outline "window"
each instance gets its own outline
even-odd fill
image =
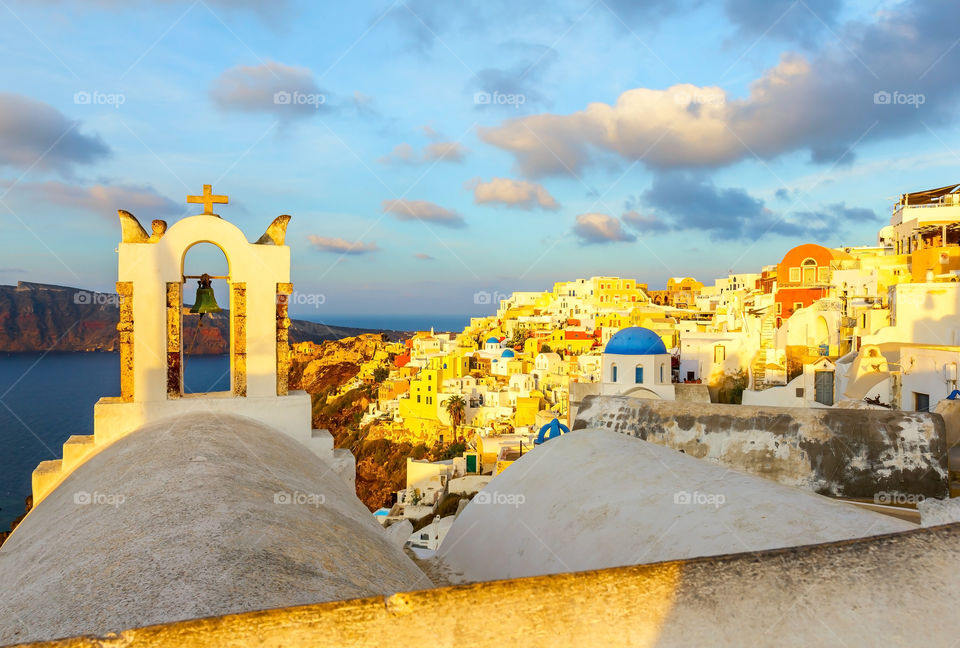
[[[421,396],[419,395],[417,395],[416,399],[417,403],[421,403]]]
[[[792,283],[799,283],[801,276],[801,272],[799,267],[791,267],[789,270],[789,281]]]
[[[829,283],[829,267],[824,266],[818,268],[818,283]]]
[[[867,327],[867,314],[863,312],[862,317],[862,321],[861,328],[866,329]]]
[[[659,368],[659,379],[660,383],[664,383],[664,365],[661,364]]]
[[[643,384],[643,367],[639,365],[635,367],[635,384]]]
[[[804,396],[804,388],[796,388],[796,397],[799,398],[803,398]]]
[[[915,411],[922,412],[929,412],[929,395],[924,393],[914,392]]]
[[[687,374],[687,380],[692,382],[695,378],[695,373],[692,371],[688,371]]]
[[[617,383],[617,367],[614,363],[611,367],[611,381],[615,383],[616,381]]]
[[[782,302],[777,302],[776,305],[776,309],[775,311],[777,315],[782,314],[782,306],[783,306]]]
[[[793,305],[792,310],[795,311],[800,309],[804,307],[802,302],[794,302]]]
[[[719,363],[725,361],[725,347],[722,345],[716,345],[714,348],[714,362]]]

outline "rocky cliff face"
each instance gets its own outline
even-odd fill
[[[116,327],[119,318],[116,294],[98,293],[75,288],[24,282],[19,282],[17,286],[0,286],[0,352],[63,351],[114,351],[118,348]],[[229,312],[205,315],[199,335],[196,328],[197,316],[184,317],[184,346],[195,354],[225,354],[229,348]],[[355,335],[369,330],[333,326],[293,319],[290,330],[290,343],[307,341],[320,342]],[[401,333],[387,330],[386,335],[392,339],[398,339]]]

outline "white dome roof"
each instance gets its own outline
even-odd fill
[[[812,493],[739,472],[655,444],[610,431],[580,430],[555,438],[523,456],[480,491],[458,517],[437,553],[444,566],[467,582],[576,571],[827,542],[913,529],[913,524]]]

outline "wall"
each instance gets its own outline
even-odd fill
[[[873,499],[880,492],[945,498],[948,493],[945,427],[940,415],[881,410],[813,409],[652,401],[622,397],[588,396],[582,400],[573,429],[607,428],[681,450],[694,457],[703,458],[783,483],[832,496]]]
[[[951,577],[960,566],[960,523],[866,539],[683,561],[516,579],[199,619],[120,632],[110,643],[148,648],[176,645],[199,648],[254,645],[322,648],[349,645],[361,648],[442,646],[579,648],[588,645],[676,648],[691,646],[740,647],[747,644],[794,648],[824,645],[913,645],[920,636],[926,645],[951,645],[960,634],[960,616],[955,614],[955,602],[960,596],[960,581]],[[97,648],[106,642],[89,636],[42,644],[47,648]],[[496,619],[497,624],[464,621],[466,609],[470,619]]]

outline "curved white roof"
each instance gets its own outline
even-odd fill
[[[196,414],[169,419],[143,428],[113,443],[75,470],[28,515],[0,549],[0,600],[17,614],[0,614],[0,645],[90,633],[97,634],[171,621],[237,612],[362,597],[430,587],[430,582],[398,546],[391,543],[377,521],[326,463],[289,436],[242,416]]]
[[[553,439],[520,458],[479,492],[457,519],[437,553],[445,567],[468,582],[604,568],[826,542],[906,530],[917,527],[910,523],[697,459],[673,450],[611,431],[580,430]]]

